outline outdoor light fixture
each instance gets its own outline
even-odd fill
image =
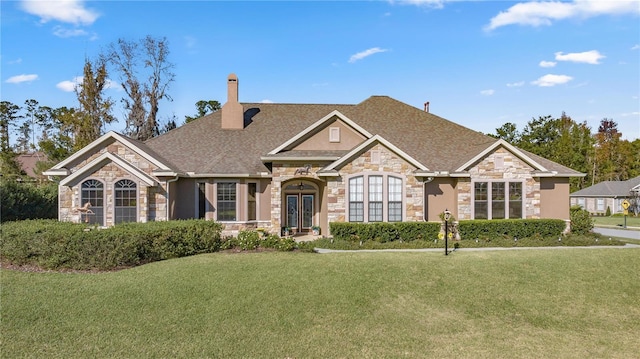
[[[448,244],[449,226],[449,221],[451,217],[451,215],[450,211],[447,210],[449,209],[445,209],[444,213],[445,227],[445,255],[448,255]]]

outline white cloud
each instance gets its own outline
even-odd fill
[[[361,52],[355,54],[350,57],[349,62],[349,63],[353,63],[364,58],[372,55],[378,53],[386,52],[389,50],[385,49],[382,49],[378,47],[374,47]]]
[[[557,85],[564,84],[574,79],[570,76],[565,75],[561,75],[547,74],[534,81],[530,83],[541,87],[551,87]]]
[[[22,59],[20,58],[15,59],[17,60],[8,61],[8,64],[12,65],[14,64],[18,64],[22,63]]]
[[[12,83],[16,84],[26,82],[31,82],[37,79],[39,75],[35,74],[20,74],[22,75],[13,76],[6,80],[6,83]]]
[[[633,50],[637,50],[640,49],[640,44],[637,44],[635,45],[629,49]]]
[[[264,99],[260,101],[260,103],[264,103],[266,104],[273,103],[275,102],[269,99]]]
[[[550,61],[540,61],[539,66],[544,68],[548,68],[553,67],[556,65],[556,62]]]
[[[77,29],[70,29],[64,28],[60,26],[56,26],[55,28],[54,26],[54,35],[63,38],[73,37],[80,36],[87,36],[88,34],[85,30],[76,28]]]
[[[506,84],[507,87],[520,87],[524,86],[525,82],[523,81],[518,82],[510,83]]]
[[[443,8],[445,2],[450,1],[452,0],[389,0],[390,3],[395,3],[412,5],[425,6],[439,9]]]
[[[551,25],[553,21],[575,18],[588,18],[603,15],[640,14],[640,7],[637,0],[619,0],[613,1],[591,0],[575,0],[571,2],[547,1],[540,2],[536,1],[521,3],[512,6],[507,10],[501,12],[490,20],[489,24],[485,26],[485,31],[490,31],[502,26],[513,25],[544,26]]]
[[[588,52],[574,53],[570,53],[564,54],[561,52],[555,52],[555,59],[559,61],[568,61],[581,63],[594,64],[600,64],[599,60],[607,57],[603,55],[596,50],[586,51]]]
[[[83,77],[75,77],[72,81],[67,80],[63,81],[57,84],[56,85],[57,88],[63,91],[68,92],[74,92],[76,88],[76,86],[82,83],[83,79]]]
[[[22,9],[29,13],[40,17],[41,22],[45,23],[52,20],[79,25],[91,25],[100,15],[96,12],[84,7],[84,1],[80,0],[65,0],[53,1],[31,0],[23,0],[21,4]]]
[[[495,92],[495,90],[491,89],[486,89],[488,90],[484,90],[480,91],[481,95],[486,96],[490,96],[494,94]]]

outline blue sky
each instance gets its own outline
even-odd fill
[[[20,105],[32,98],[49,107],[77,106],[73,85],[81,75],[85,57],[94,58],[109,44],[122,37],[133,41],[148,35],[168,38],[176,77],[169,90],[174,101],[161,103],[161,120],[174,115],[181,121],[194,113],[197,100],[226,101],[226,76],[233,71],[240,79],[240,102],[315,103],[357,104],[372,95],[387,95],[421,109],[428,100],[431,112],[486,134],[507,122],[514,122],[521,131],[530,119],[548,115],[559,117],[564,111],[576,121],[586,121],[595,133],[602,118],[614,119],[626,139],[640,138],[640,1],[593,1],[589,0],[533,2],[523,1],[285,1],[233,2],[211,1],[1,1],[0,99]],[[115,76],[107,95],[118,101],[123,95]],[[109,129],[123,130],[125,117],[119,108],[113,113],[121,122]]]

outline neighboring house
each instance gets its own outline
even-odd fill
[[[631,200],[640,196],[640,176],[624,181],[604,181],[570,194],[570,202],[572,206],[578,205],[593,214],[605,214],[607,208],[610,208],[611,214],[623,213],[622,203],[626,198],[631,203],[635,202]],[[640,204],[636,204],[636,208],[629,208],[630,211],[636,213],[640,212]]]
[[[48,157],[44,153],[40,152],[33,152],[29,153],[23,153],[16,156],[16,161],[20,164],[21,168],[26,174],[28,176],[33,178],[37,178],[38,176],[35,171],[36,166],[37,162],[46,161]]]
[[[238,78],[232,74],[228,78],[228,100],[221,110],[205,116],[143,143],[111,131],[44,173],[59,178],[59,219],[65,221],[87,221],[106,226],[125,221],[149,221],[196,218],[216,220],[224,224],[226,234],[247,228],[264,228],[277,234],[285,225],[298,232],[306,232],[317,225],[327,235],[330,222],[438,221],[440,213],[448,208],[457,219],[554,218],[569,220],[569,178],[583,174],[515,147],[503,140],[496,139],[385,96],[373,96],[356,105],[311,104],[238,103]],[[86,217],[77,209],[91,202],[93,215]]]

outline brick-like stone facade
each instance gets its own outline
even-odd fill
[[[533,168],[521,159],[505,149],[500,147],[469,169],[471,178],[463,178],[459,179],[457,184],[458,204],[457,212],[459,220],[472,219],[472,196],[473,186],[471,182],[481,180],[520,180],[524,181],[523,190],[525,198],[523,210],[526,218],[535,219],[540,218],[540,180],[532,176]],[[502,162],[501,166],[496,164]]]
[[[137,191],[137,222],[143,222],[161,220],[166,220],[167,203],[166,190],[164,181],[158,181],[158,185],[150,187],[144,182],[114,163],[108,162],[100,168],[68,186],[59,186],[59,220],[64,221],[81,222],[81,215],[76,209],[82,207],[81,198],[81,184],[88,179],[96,179],[103,183],[104,199],[104,226],[110,226],[114,224],[114,186],[117,181],[124,179],[129,179],[136,183]],[[69,169],[72,174],[80,170],[90,162],[105,153],[111,153],[116,155],[153,178],[152,171],[156,168],[151,162],[121,143],[115,141],[99,149],[75,163]]]
[[[343,222],[347,220],[347,189],[348,183],[347,179],[355,175],[373,175],[394,176],[403,179],[403,221],[424,221],[424,183],[412,174],[417,168],[395,153],[381,144],[376,144],[356,158],[339,169],[339,177],[330,178],[327,182],[328,194],[328,222]]]

